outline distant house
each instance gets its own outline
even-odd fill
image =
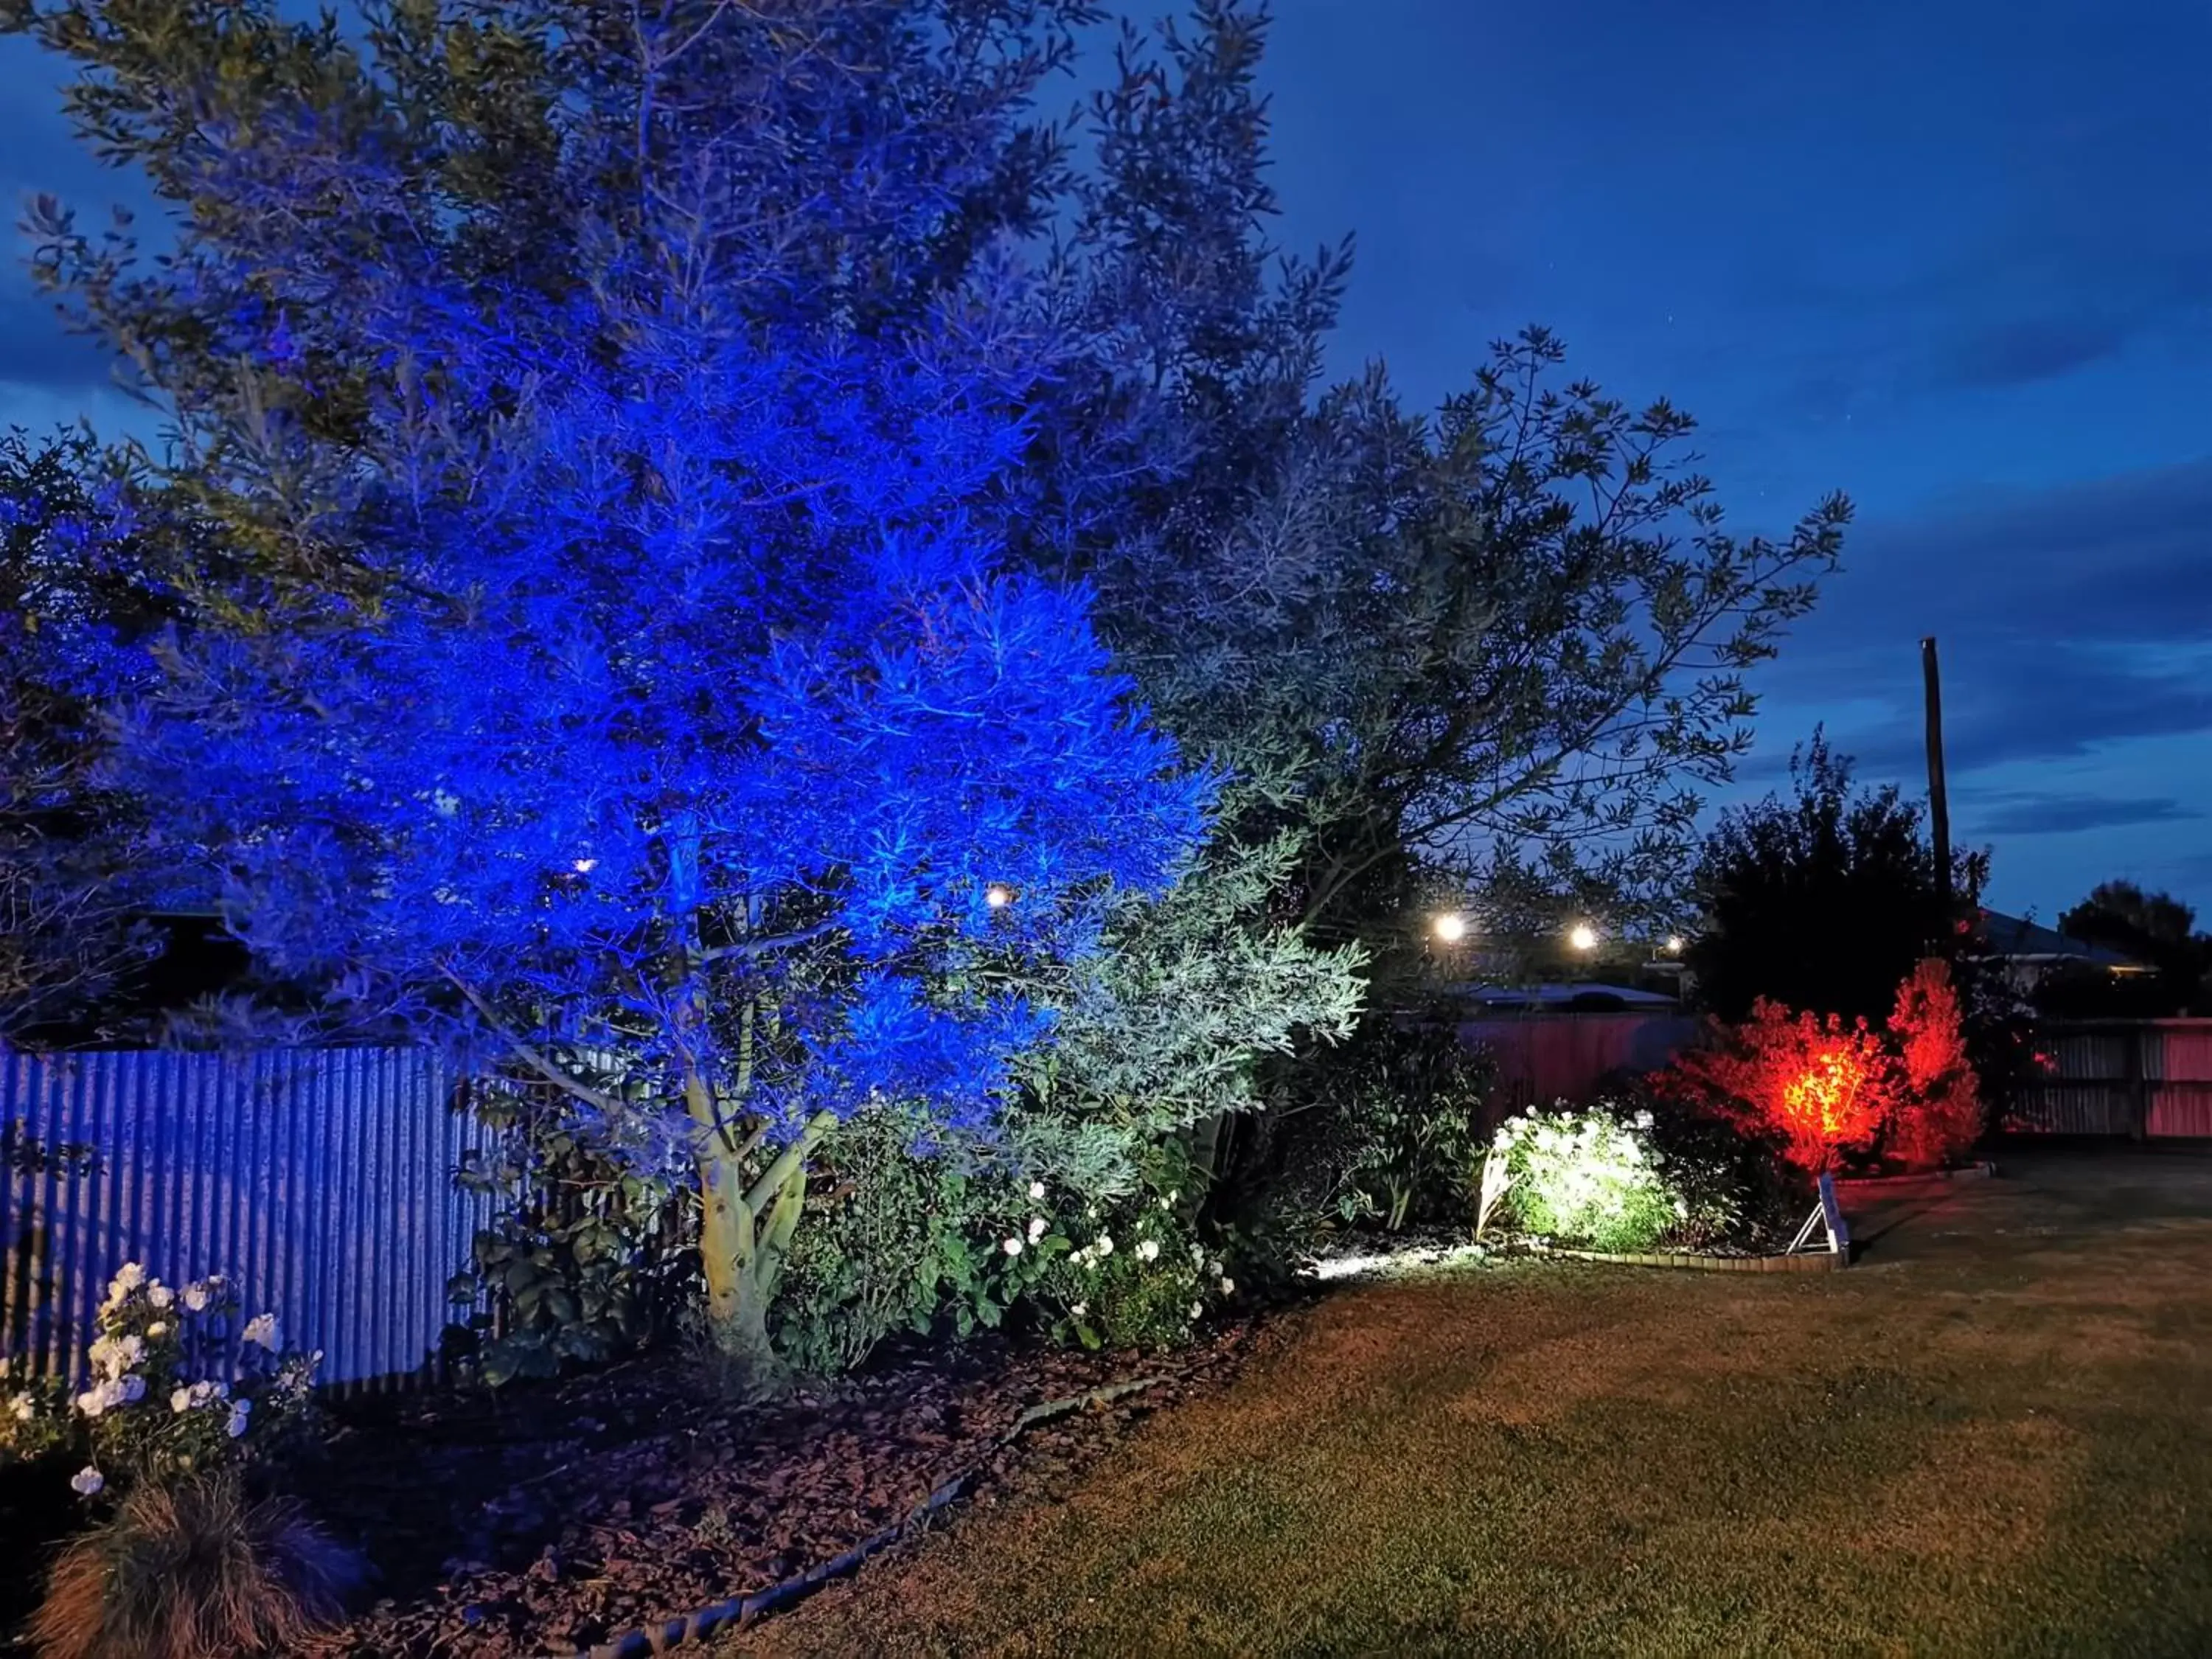
[[[2022,993],[2031,992],[2059,973],[2100,975],[2113,981],[2151,975],[2155,969],[2108,946],[2063,935],[2058,930],[2024,919],[1984,908],[1978,914],[1983,959],[2001,963],[2009,981]]]
[[[1603,983],[1577,982],[1510,986],[1479,984],[1455,988],[1468,1003],[1484,1012],[1569,1013],[1672,1012],[1679,1010],[1680,1001],[1675,996],[1632,987]]]

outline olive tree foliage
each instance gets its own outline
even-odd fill
[[[1039,513],[1045,547],[1098,587],[1098,624],[1167,728],[1190,747],[1225,757],[1246,786],[1225,799],[1215,849],[1289,836],[1298,850],[1269,913],[1314,948],[1355,947],[1377,965],[1404,945],[1423,895],[1472,890],[1503,919],[1569,894],[1623,921],[1668,902],[1686,868],[1700,793],[1729,776],[1754,706],[1744,674],[1771,653],[1838,558],[1849,505],[1831,497],[1778,539],[1732,535],[1691,446],[1692,421],[1664,402],[1638,410],[1563,372],[1563,346],[1540,329],[1504,343],[1432,416],[1406,411],[1381,368],[1340,385],[1323,384],[1322,358],[1349,269],[1349,245],[1281,260],[1269,239],[1277,204],[1267,178],[1267,109],[1255,83],[1265,43],[1265,10],[1218,0],[1152,52],[1126,39],[1118,76],[1093,108],[1102,166],[1077,182],[1076,288],[1093,346],[1048,423]]]
[[[176,427],[149,510],[216,526],[243,571],[197,585],[195,625],[161,649],[161,684],[122,709],[123,775],[169,818],[179,865],[218,883],[229,926],[278,972],[331,988],[331,1009],[489,1047],[602,1116],[660,1125],[669,1156],[696,1170],[710,1327],[756,1376],[774,1376],[765,1313],[805,1206],[807,1154],[836,1122],[878,1097],[920,1101],[951,1129],[988,1130],[1121,896],[1164,892],[1197,846],[1212,784],[1177,765],[1088,627],[1083,592],[1027,574],[1004,554],[1005,509],[1032,435],[1024,412],[1067,352],[1051,301],[1013,258],[1065,173],[1063,141],[1028,112],[1087,12],[1071,0],[679,0],[650,11],[592,0],[409,0],[367,9],[365,33],[287,22],[270,4],[16,3],[15,21],[81,65],[71,112],[107,155],[143,166],[173,217],[173,252],[141,265],[125,229],[96,240],[47,209],[40,272],[126,358]]]
[[[146,827],[131,803],[104,783],[100,770],[106,746],[100,706],[120,686],[70,645],[90,632],[113,640],[139,636],[163,618],[162,598],[147,580],[133,541],[96,534],[107,483],[91,443],[78,434],[38,442],[16,431],[0,435],[0,1042],[30,1042],[58,1034],[100,1036],[99,1008],[145,959],[151,944],[134,910],[133,874]]]

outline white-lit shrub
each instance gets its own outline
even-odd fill
[[[1507,1182],[1499,1205],[1504,1215],[1521,1232],[1602,1250],[1630,1251],[1647,1249],[1687,1217],[1687,1206],[1671,1187],[1650,1133],[1653,1118],[1645,1111],[1624,1118],[1601,1109],[1577,1109],[1563,1104],[1508,1119],[1493,1137],[1489,1158],[1503,1164]]]

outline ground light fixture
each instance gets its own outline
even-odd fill
[[[1598,943],[1598,932],[1590,925],[1585,922],[1577,924],[1571,929],[1568,938],[1571,946],[1577,951],[1587,952],[1595,949]]]
[[[1665,940],[1663,948],[1668,955],[1680,955],[1684,948],[1684,941],[1680,935],[1669,935]]]
[[[1437,938],[1446,944],[1457,943],[1464,938],[1468,931],[1466,919],[1459,914],[1449,912],[1436,916],[1432,924],[1432,931]]]

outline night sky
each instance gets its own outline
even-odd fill
[[[1921,787],[1917,638],[1935,632],[1943,650],[1956,835],[1996,851],[1993,902],[2050,918],[2102,878],[2125,874],[2212,908],[2212,6],[2204,0],[1855,0],[1839,6],[1638,0],[1280,0],[1269,69],[1285,244],[1302,248],[1353,231],[1359,252],[1337,368],[1381,356],[1411,400],[1425,404],[1463,383],[1492,338],[1537,320],[1566,338],[1573,369],[1638,402],[1663,394],[1700,417],[1700,450],[1737,531],[1780,530],[1829,489],[1845,489],[1860,508],[1843,574],[1769,672],[1750,786],[1761,790],[1818,721],[1869,777]],[[11,268],[0,281],[0,422],[136,421]],[[55,111],[54,71],[21,40],[0,41],[0,181],[95,205],[116,188],[70,141]]]

